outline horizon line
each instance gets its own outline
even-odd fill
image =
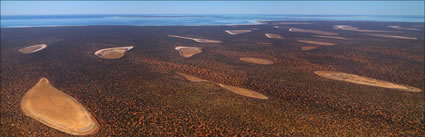
[[[9,14],[3,15],[5,14],[0,14],[0,16],[43,16],[62,15],[338,15],[365,16],[424,16],[425,14],[289,14],[281,13],[283,14],[277,13],[121,13],[112,13],[98,14],[94,14],[88,13],[90,14]]]

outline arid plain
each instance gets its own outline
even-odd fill
[[[130,26],[111,26],[8,28],[1,28],[1,105],[0,109],[1,121],[0,136],[70,136],[72,135],[46,125],[23,112],[21,102],[26,94],[42,78],[46,78],[55,91],[60,91],[62,97],[72,97],[71,101],[77,101],[75,108],[81,107],[93,129],[83,133],[94,136],[290,136],[425,136],[424,56],[424,24],[418,23],[346,21],[275,22],[257,25],[205,26],[162,26],[152,27]],[[45,110],[30,108],[38,113],[43,114]],[[31,90],[32,96],[37,95],[37,91]],[[110,50],[118,47],[122,49]]]

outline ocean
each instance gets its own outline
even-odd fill
[[[373,21],[396,22],[424,22],[424,16],[416,15],[407,16],[395,15],[288,15],[266,14],[223,14],[219,15],[213,14],[192,14],[188,15],[182,14],[142,14],[138,15],[48,15],[26,16],[1,16],[1,28],[39,27],[73,26],[83,26],[106,25],[120,25],[143,26],[197,26],[220,25],[238,25],[261,24],[259,21],[321,21],[325,20],[332,21]]]

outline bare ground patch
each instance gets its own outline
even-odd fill
[[[27,54],[35,53],[35,52],[45,49],[47,46],[47,44],[37,44],[39,45],[35,45],[22,48],[18,50],[20,53]]]
[[[129,46],[127,47],[120,47],[108,48],[97,50],[94,54],[98,57],[104,59],[118,59],[124,56],[126,52],[132,49],[133,47],[134,46]]]
[[[367,35],[373,36],[387,38],[403,39],[412,40],[417,40],[417,38],[416,37],[412,37],[402,36],[394,35],[380,34],[369,34]]]
[[[273,64],[273,62],[269,60],[257,58],[247,57],[243,57],[239,59],[242,61],[251,63],[258,64],[266,65]]]
[[[302,29],[298,28],[289,28],[289,31],[292,32],[299,32],[310,33],[324,35],[339,35],[338,33],[330,32],[323,31],[317,30]]]
[[[181,36],[173,35],[167,35],[170,37],[179,38],[191,40],[201,43],[217,43],[215,44],[220,43],[222,43],[222,41],[216,40],[203,39],[199,38],[194,38]]]
[[[341,72],[325,71],[315,71],[314,73],[319,76],[322,77],[335,80],[344,81],[357,84],[372,86],[386,88],[394,89],[411,92],[422,92],[422,90],[420,89],[408,86],[402,85],[397,84],[385,81],[373,79],[368,77],[360,76],[354,74],[350,74]]]
[[[278,34],[268,33],[266,33],[265,36],[272,39],[283,39],[283,37]]]
[[[194,55],[198,54],[202,52],[201,48],[197,47],[190,47],[182,46],[178,46],[174,48],[178,51],[179,51],[179,54],[184,57],[187,58],[189,58],[193,56]]]
[[[323,46],[331,46],[336,45],[334,43],[324,42],[319,41],[305,40],[298,40],[296,41],[309,44],[313,44]]]
[[[81,104],[74,98],[53,87],[46,78],[41,78],[40,81],[25,94],[21,101],[21,107],[24,114],[50,127],[72,135],[86,135],[95,134],[99,130],[99,126],[96,120],[92,114]]]
[[[252,30],[225,30],[225,32],[231,35],[238,35],[239,34],[252,32]]]
[[[350,40],[352,39],[342,37],[334,36],[327,36],[317,35],[313,35],[314,37],[325,38],[335,39],[342,40]]]

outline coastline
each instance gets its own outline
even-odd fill
[[[55,15],[31,16],[27,15],[17,16],[1,16],[1,28],[13,28],[36,27],[49,27],[72,26],[96,26],[100,25],[135,26],[222,26],[245,25],[255,25],[262,24],[265,22],[284,21],[288,22],[307,21],[309,22],[314,21],[359,21],[375,22],[424,23],[425,21],[423,17],[410,15],[403,16],[391,15],[384,16],[372,15],[285,15],[275,14],[253,15],[249,14],[243,15],[225,15],[227,14],[219,15],[205,15],[201,14],[199,15]]]
[[[301,22],[299,21],[288,21],[284,20],[278,21],[269,21],[259,20],[255,20],[253,24],[215,24],[195,25],[103,25],[54,25],[34,26],[14,26],[0,27],[0,29],[7,29],[26,28],[46,28],[65,27],[98,27],[111,26],[118,27],[122,26],[133,27],[180,27],[178,26],[185,27],[201,27],[206,26],[204,27],[223,26],[238,26],[263,25],[275,22]],[[407,22],[387,21],[360,21],[342,20],[338,21],[324,20],[316,20],[314,21],[302,21],[305,22],[366,22],[385,23],[403,23],[414,24],[418,24],[420,23],[425,24],[425,22]]]

